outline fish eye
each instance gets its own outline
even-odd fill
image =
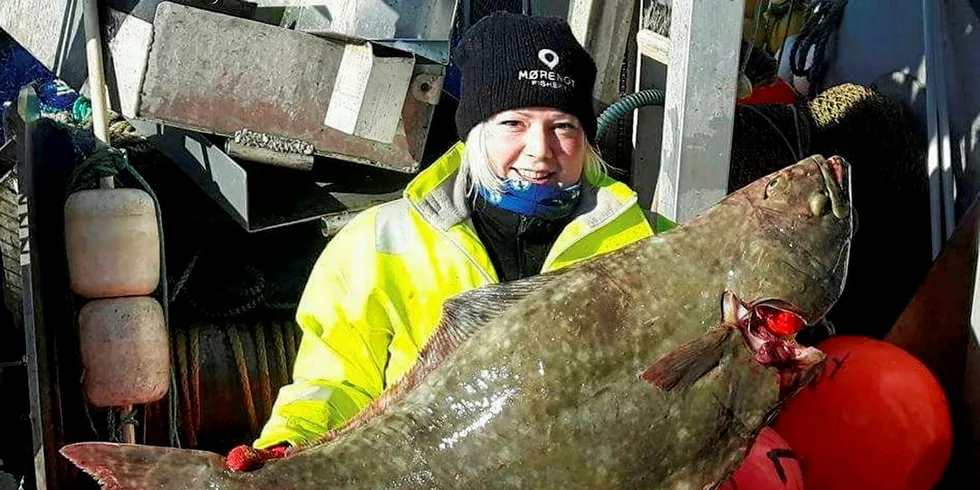
[[[769,197],[769,192],[778,188],[783,180],[780,176],[776,176],[771,179],[767,184],[764,197],[767,198]]]

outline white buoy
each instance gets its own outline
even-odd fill
[[[79,316],[79,329],[80,347],[83,370],[83,386],[87,399],[92,405],[100,407],[124,407],[158,401],[167,393],[170,377],[170,347],[162,309],[159,303],[153,297],[139,297],[102,299],[90,301],[82,307]]]
[[[65,205],[65,230],[67,257],[71,288],[76,294],[88,298],[106,298],[153,294],[160,280],[160,256],[156,209],[152,197],[144,191],[137,189],[120,188],[83,190],[70,194]]]

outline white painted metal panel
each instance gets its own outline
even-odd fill
[[[744,0],[721,2],[705,2],[693,0],[674,0],[672,4],[670,35],[670,61],[668,70],[661,163],[654,211],[678,222],[687,221],[714,205],[727,194],[737,82],[739,48],[741,36]]]

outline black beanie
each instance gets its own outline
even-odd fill
[[[550,107],[577,116],[588,139],[593,144],[596,131],[596,116],[591,101],[597,70],[594,60],[575,38],[568,24],[561,18],[515,14],[506,12],[495,12],[479,20],[464,35],[454,53],[454,60],[461,73],[461,92],[456,117],[457,133],[463,141],[473,127],[498,112],[524,107]]]

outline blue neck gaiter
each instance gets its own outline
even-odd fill
[[[503,182],[504,189],[502,193],[481,187],[480,192],[486,201],[495,206],[519,214],[548,219],[565,218],[572,214],[576,209],[580,195],[581,183],[565,188],[560,188],[556,186],[533,184],[519,179],[508,179]]]

